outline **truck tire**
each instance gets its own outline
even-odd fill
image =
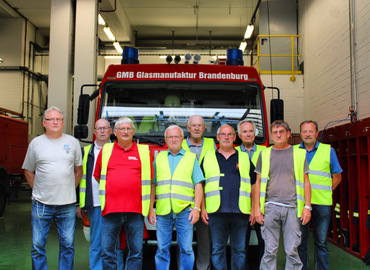
[[[5,210],[6,205],[10,190],[10,179],[9,175],[3,167],[0,167],[0,217],[2,216]]]
[[[7,193],[3,187],[4,186],[0,185],[0,217],[2,216],[5,210],[6,205],[7,201]]]

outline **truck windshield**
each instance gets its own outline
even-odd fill
[[[241,83],[209,82],[205,83],[197,82],[128,82],[108,82],[104,84],[103,89],[99,117],[107,119],[113,127],[116,120],[123,115],[132,119],[135,124],[135,137],[158,137],[163,138],[165,129],[170,125],[177,124],[183,129],[186,137],[188,132],[186,127],[189,117],[193,115],[203,116],[206,127],[204,136],[215,138],[218,128],[224,124],[229,124],[236,130],[237,123],[241,120],[246,119],[254,121],[258,131],[256,138],[256,143],[265,143],[265,136],[261,90],[259,84]]]

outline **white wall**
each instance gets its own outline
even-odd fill
[[[305,120],[304,113],[304,97],[305,93],[303,77],[302,75],[296,75],[296,81],[290,81],[291,75],[273,75],[273,84],[272,84],[270,75],[261,75],[261,79],[265,87],[272,86],[279,87],[280,93],[280,97],[284,102],[284,119],[289,125],[293,133],[299,133],[299,126],[301,122]],[[269,127],[270,125],[270,102],[272,98],[277,100],[278,95],[276,90],[268,89],[264,89],[265,96],[267,112],[267,116],[269,120]]]
[[[43,128],[41,124],[43,110],[45,107],[47,92],[47,86],[45,82],[39,83],[31,78],[27,72],[17,71],[10,71],[0,70],[0,81],[2,82],[0,86],[0,107],[15,111],[24,115],[29,123],[29,127],[30,139],[39,134],[43,133]],[[0,42],[0,57],[3,61],[0,65],[0,67],[28,67],[31,71],[42,74],[47,74],[48,66],[48,56],[35,56],[35,61],[29,63],[29,57],[30,41],[38,43],[41,47],[47,45],[47,41],[38,33],[32,24],[28,23],[26,24],[24,19],[20,18],[13,18],[9,19],[0,19],[0,39],[7,42]]]
[[[299,32],[302,36],[301,43],[301,52],[303,56],[304,66],[305,108],[305,118],[317,120],[321,129],[330,121],[344,119],[348,115],[351,104],[350,38],[349,33],[349,1],[335,1],[334,5],[332,0],[299,0]],[[370,26],[369,14],[370,10],[370,2],[365,0],[355,1],[355,11],[356,71],[356,82],[358,93],[358,118],[362,119],[370,116],[370,109],[369,105],[370,97],[370,81],[369,76],[370,46],[368,33]]]
[[[0,42],[0,57],[3,61],[0,65],[2,67],[18,67],[23,65],[23,50],[24,30],[24,24],[22,19],[0,19],[0,39],[4,42]],[[2,82],[0,86],[0,107],[15,111],[21,113],[22,109],[23,81],[23,73],[19,71],[6,71],[0,70],[0,81]]]

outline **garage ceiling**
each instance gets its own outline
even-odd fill
[[[222,49],[239,47],[247,26],[251,19],[259,0],[129,0],[102,0],[100,4],[100,13],[122,46],[129,45],[138,47],[142,51],[151,51],[161,49],[195,49],[199,50]],[[0,18],[23,17],[27,18],[29,22],[36,26],[45,37],[49,38],[50,20],[50,12],[51,0],[0,0]],[[111,44],[100,25],[98,34],[100,42],[99,49],[111,48]],[[256,23],[258,24],[258,17]]]

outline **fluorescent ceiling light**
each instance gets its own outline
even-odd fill
[[[250,24],[247,26],[247,27],[244,37],[245,39],[249,39],[250,38],[252,34],[254,29],[254,25]]]
[[[243,51],[243,53],[247,45],[247,42],[244,41],[240,43],[240,45],[239,49]]]
[[[120,42],[114,42],[113,44],[115,48],[117,51],[118,52],[121,54],[123,53],[123,50],[119,43]]]
[[[115,41],[116,39],[112,32],[111,31],[109,27],[104,27],[104,29],[103,29],[107,36],[110,40]]]
[[[102,16],[99,14],[98,17],[98,24],[101,25],[105,26],[106,24]]]

